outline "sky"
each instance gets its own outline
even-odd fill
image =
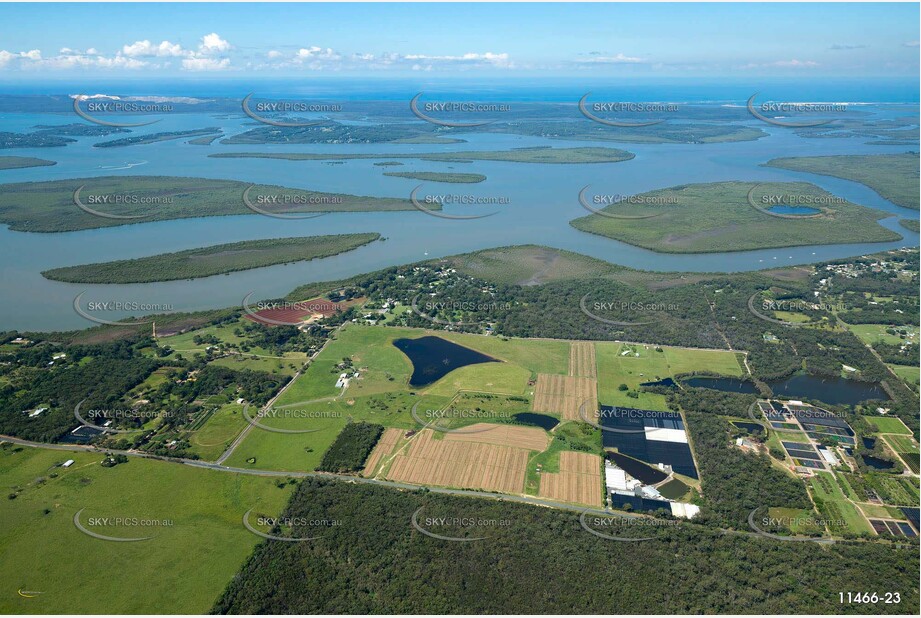
[[[0,4],[0,81],[58,78],[234,76],[405,76],[421,74],[478,77],[601,76],[764,77],[919,77],[919,3],[630,4],[248,4],[21,4]]]

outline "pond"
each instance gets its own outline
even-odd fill
[[[732,378],[700,377],[695,377],[684,380],[684,384],[693,387],[707,388],[720,391],[751,394],[756,394],[759,392],[753,382]]]
[[[764,429],[762,425],[756,423],[737,421],[732,421],[733,424],[738,427],[747,431],[752,434],[758,434],[763,433]]]
[[[894,464],[890,461],[879,458],[869,455],[862,455],[863,462],[868,466],[874,469],[881,470],[887,470],[893,468]]]
[[[417,387],[428,385],[438,380],[452,371],[462,367],[475,364],[500,361],[476,351],[435,336],[427,336],[415,339],[409,339],[403,338],[394,340],[393,344],[409,358],[413,366],[413,372],[408,385]]]
[[[559,424],[559,420],[549,415],[527,412],[525,413],[519,413],[512,416],[513,420],[521,424],[536,426],[541,428],[547,431],[551,430]]]
[[[662,471],[618,452],[609,451],[606,455],[607,459],[614,463],[632,477],[647,485],[654,485],[666,479],[668,475]]]
[[[833,378],[813,376],[806,374],[798,374],[782,380],[774,380],[765,382],[776,396],[812,399],[832,404],[854,405],[864,401],[876,399],[887,400],[888,396],[879,384],[859,381],[838,377]],[[757,394],[758,391],[753,382],[731,378],[696,377],[683,381],[687,386],[707,388],[729,392]]]
[[[791,206],[779,205],[766,209],[771,213],[787,215],[814,215],[820,213],[821,211],[815,208],[799,206]]]

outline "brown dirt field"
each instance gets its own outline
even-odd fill
[[[590,342],[572,342],[570,350],[569,375],[572,376],[592,378],[597,378],[594,343]]]
[[[400,439],[404,434],[404,430],[396,428],[387,428],[382,435],[372,452],[369,456],[362,474],[366,477],[372,476],[383,458],[391,454]]]
[[[396,456],[386,478],[391,480],[423,485],[436,485],[461,488],[478,489],[515,493],[522,493],[529,451],[519,448],[454,440],[435,440],[432,430],[424,430],[413,438],[407,452]]]
[[[601,457],[594,455],[569,451],[560,452],[559,473],[544,473],[540,475],[539,496],[561,501],[597,506],[602,504],[601,491]]]
[[[502,425],[487,423],[476,423],[456,432],[446,433],[443,440],[447,441],[474,442],[519,448],[536,451],[544,451],[549,447],[550,439],[546,432],[540,428],[509,425]]]
[[[586,403],[587,416],[598,408],[597,395],[597,380],[585,377],[565,376],[550,374],[538,374],[531,410],[537,412],[544,412],[560,414],[564,420],[580,420],[579,409],[582,404]]]

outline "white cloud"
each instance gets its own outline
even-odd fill
[[[11,52],[4,50],[0,50],[0,67],[4,67],[13,62],[14,61],[33,61],[31,62],[41,61],[41,51],[36,49],[34,50],[19,52]]]
[[[296,60],[338,60],[341,56],[330,48],[322,48],[315,46],[310,46],[312,47],[299,49],[296,55]]]
[[[907,42],[903,44],[903,46],[908,47],[919,47],[920,42],[916,40],[916,41]]]
[[[129,45],[123,45],[122,52],[125,56],[132,57],[174,57],[187,56],[188,52],[184,50],[181,45],[172,43],[166,40],[158,44],[153,44],[148,40],[141,40]]]
[[[770,68],[786,68],[805,69],[818,67],[820,63],[809,60],[804,60],[792,59],[790,60],[783,60],[765,63],[749,63],[740,67],[740,68],[744,70]]]
[[[596,52],[591,53],[592,58],[580,59],[576,61],[581,63],[602,64],[638,64],[647,62],[645,58],[628,56],[622,53],[619,53],[613,56],[608,56],[600,55]]]
[[[842,51],[843,50],[849,50],[862,49],[867,47],[867,45],[859,44],[834,44],[829,47],[830,50]]]
[[[779,61],[772,63],[772,66],[782,67],[805,68],[810,68],[818,66],[820,64],[814,61],[804,60],[792,59],[787,61]]]
[[[230,67],[230,60],[226,58],[222,59],[206,58],[186,58],[182,60],[182,69],[190,71],[216,71],[225,70]]]
[[[283,53],[279,51],[275,50],[269,50],[271,51],[267,52],[266,56],[271,59],[275,59],[283,57]]]
[[[228,51],[232,48],[231,44],[227,41],[223,39],[216,33],[211,33],[202,37],[199,47],[200,54],[211,54],[220,53]]]

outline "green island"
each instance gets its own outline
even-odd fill
[[[32,167],[51,166],[56,165],[57,162],[38,158],[13,156],[0,156],[0,170],[18,169]]]
[[[438,153],[362,154],[358,153],[340,154],[298,153],[216,153],[208,156],[215,158],[262,158],[292,160],[296,161],[307,160],[391,159],[415,159],[446,162],[462,162],[478,160],[506,162],[565,164],[608,163],[625,161],[634,158],[634,154],[620,149],[597,147],[553,148],[547,147],[530,147],[498,151],[465,151]]]
[[[872,189],[884,198],[902,207],[919,210],[919,154],[914,152],[900,154],[886,155],[852,155],[776,158],[769,161],[764,165],[796,171],[832,176],[861,183]]]
[[[0,192],[0,221],[15,231],[42,232],[64,232],[146,222],[197,217],[255,214],[243,201],[243,192],[252,185],[238,181],[166,176],[106,176],[102,177],[5,184]],[[250,192],[250,202],[260,209],[274,214],[324,212],[415,211],[409,200],[401,199],[326,193],[266,185],[255,185]],[[74,191],[82,186],[80,201],[96,211],[138,219],[111,219],[84,212],[74,202]],[[91,196],[123,196],[121,203],[89,203]]]
[[[97,148],[120,147],[135,145],[148,144],[190,137],[196,137],[220,133],[221,129],[217,127],[210,127],[202,129],[164,132],[129,137],[93,144]]]
[[[683,123],[679,124],[662,123],[644,127],[610,127],[587,120],[578,122],[566,121],[525,121],[508,124],[489,125],[472,129],[480,132],[507,133],[566,140],[606,141],[628,143],[673,144],[706,144],[757,140],[767,135],[762,129],[730,124]]]
[[[903,227],[907,229],[915,232],[919,232],[919,219],[900,219],[899,224]]]
[[[454,173],[432,172],[385,172],[384,176],[421,180],[428,182],[457,183],[479,183],[485,181],[487,177],[485,175],[474,173]]]
[[[43,271],[42,275],[49,279],[74,283],[122,284],[155,282],[198,278],[275,265],[328,257],[349,251],[379,239],[380,235],[376,233],[350,234],[265,239],[237,242],[134,259],[65,267]]]
[[[748,250],[806,245],[866,242],[882,242],[898,240],[900,236],[876,223],[889,214],[844,201],[809,183],[773,183],[720,182],[677,186],[641,194],[617,204],[597,208],[606,214],[593,214],[570,221],[571,225],[577,229],[664,253],[698,253]],[[800,217],[795,215],[773,216],[749,203],[749,193],[755,188],[755,200],[768,196],[784,196],[799,203],[808,202],[816,204],[814,215]]]
[[[188,144],[195,145],[200,145],[209,146],[216,140],[224,136],[222,133],[211,135],[204,135],[200,137],[197,137],[188,141]]]
[[[423,126],[404,123],[395,123],[371,125],[365,124],[344,124],[329,120],[306,126],[283,127],[269,126],[259,126],[221,140],[223,144],[340,144],[357,143],[428,144],[447,144],[464,142],[465,140],[438,135],[439,129],[432,125]],[[278,120],[297,121],[292,118],[283,118]]]

